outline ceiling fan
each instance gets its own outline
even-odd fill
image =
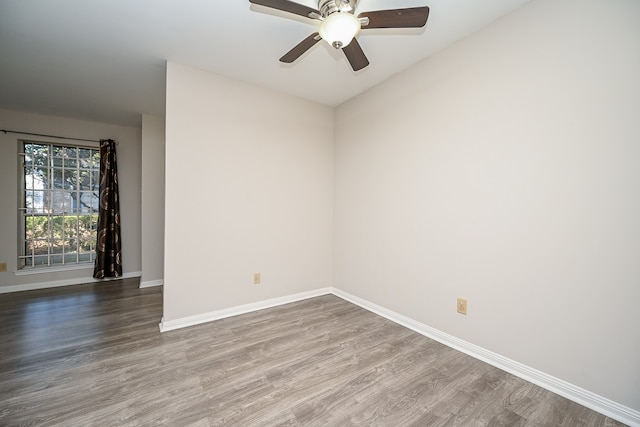
[[[355,38],[361,29],[392,28],[419,28],[425,26],[429,13],[428,6],[363,12],[356,17],[354,13],[359,0],[318,0],[318,10],[287,0],[249,0],[251,3],[287,12],[319,21],[318,31],[313,33],[280,58],[281,62],[292,63],[319,41],[323,39],[336,49],[342,49],[353,70],[358,71],[369,65],[369,61]]]

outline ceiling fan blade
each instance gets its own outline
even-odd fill
[[[348,44],[348,45],[342,48],[342,50],[352,67],[354,71],[358,71],[364,68],[369,65],[369,62],[361,47],[355,38]]]
[[[359,13],[358,18],[369,18],[369,23],[362,29],[385,28],[416,28],[423,27],[426,23],[429,13],[429,6],[411,8],[382,10]]]
[[[305,17],[311,17],[310,14],[319,15],[319,11],[300,4],[291,1],[285,0],[249,0],[251,3],[275,9],[287,12]]]
[[[321,38],[317,32],[312,34],[301,42],[280,58],[280,61],[286,63],[292,63],[308,50],[316,44]]]

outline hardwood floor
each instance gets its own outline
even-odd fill
[[[157,328],[162,314],[161,288],[138,289],[137,279],[104,283],[0,295],[0,426],[89,426],[431,426],[613,426],[622,424],[445,346],[333,296],[325,296],[161,334]]]

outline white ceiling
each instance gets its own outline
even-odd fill
[[[292,65],[282,64],[277,59],[315,30],[315,21],[251,4],[243,0],[0,0],[0,108],[71,117],[127,125],[139,125],[141,113],[164,116],[164,91],[166,60],[173,61],[291,94],[331,106],[338,105],[523,5],[529,0],[360,0],[357,12],[428,5],[430,9],[429,21],[424,29],[363,30],[357,38],[372,65],[359,72],[353,72],[342,52],[336,51],[325,43],[318,43]],[[315,0],[295,0],[299,3],[316,8]]]

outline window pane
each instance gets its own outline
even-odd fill
[[[45,192],[41,190],[35,190],[31,191],[25,191],[25,206],[27,213],[33,213],[40,214],[44,213],[45,201]]]
[[[52,145],[51,156],[54,157],[64,157],[65,153],[65,148],[62,146],[60,146]]]
[[[79,245],[80,252],[81,254],[85,254],[95,253],[95,239],[91,240],[85,240],[80,242],[80,247]]]
[[[46,256],[35,256],[34,259],[33,265],[36,266],[44,266],[48,265],[49,261],[49,257],[45,255]]]
[[[78,165],[77,159],[75,157],[73,158],[65,158],[63,163],[65,168],[71,168],[75,169]]]
[[[41,238],[45,236],[47,224],[44,223],[43,219],[46,220],[46,217],[27,217],[25,223],[26,232],[26,236],[27,240],[32,240],[37,238]]]
[[[78,257],[80,262],[91,262],[95,260],[95,258],[94,253],[80,253]]]
[[[32,241],[33,249],[33,253],[37,255],[45,255],[49,253],[49,245],[50,239],[36,239]]]
[[[62,240],[53,240],[52,243],[50,252],[53,254],[61,254],[63,253],[65,248],[64,241]]]
[[[63,169],[61,168],[56,167],[51,170],[52,175],[51,178],[51,187],[59,189],[63,188]]]
[[[86,161],[91,159],[93,150],[85,148],[79,148],[78,151],[78,156],[81,160]]]
[[[78,233],[82,240],[88,240],[95,239],[95,233],[97,229],[97,215],[87,215],[79,217],[78,228]]]
[[[94,191],[98,191],[99,189],[99,167],[98,165],[98,170],[94,170],[91,175],[91,187]]]
[[[78,251],[78,246],[77,242],[74,237],[74,239],[70,239],[65,242],[66,245],[65,250],[66,253],[70,253],[75,255]]]
[[[91,190],[91,177],[92,173],[91,170],[83,169],[77,170],[76,179],[76,185],[79,190]]]
[[[76,169],[64,169],[64,176],[65,188],[68,188],[70,190],[78,190],[80,187],[81,178],[80,180],[80,172]]]
[[[99,201],[97,192],[88,191],[80,193],[80,202],[81,210],[78,212],[84,213],[88,213],[97,212],[99,205]]]
[[[76,159],[78,149],[75,147],[65,147],[64,150],[64,157],[70,159]]]
[[[31,240],[27,240],[24,244],[25,248],[25,255],[28,256],[32,255],[35,251],[34,250],[34,246],[32,241]]]
[[[64,235],[66,239],[76,239],[78,234],[77,225],[78,225],[77,218],[75,217],[66,217],[64,221]]]
[[[24,162],[24,166],[26,170],[30,173],[32,172],[34,163],[33,162],[33,156],[26,153],[25,152]]]

